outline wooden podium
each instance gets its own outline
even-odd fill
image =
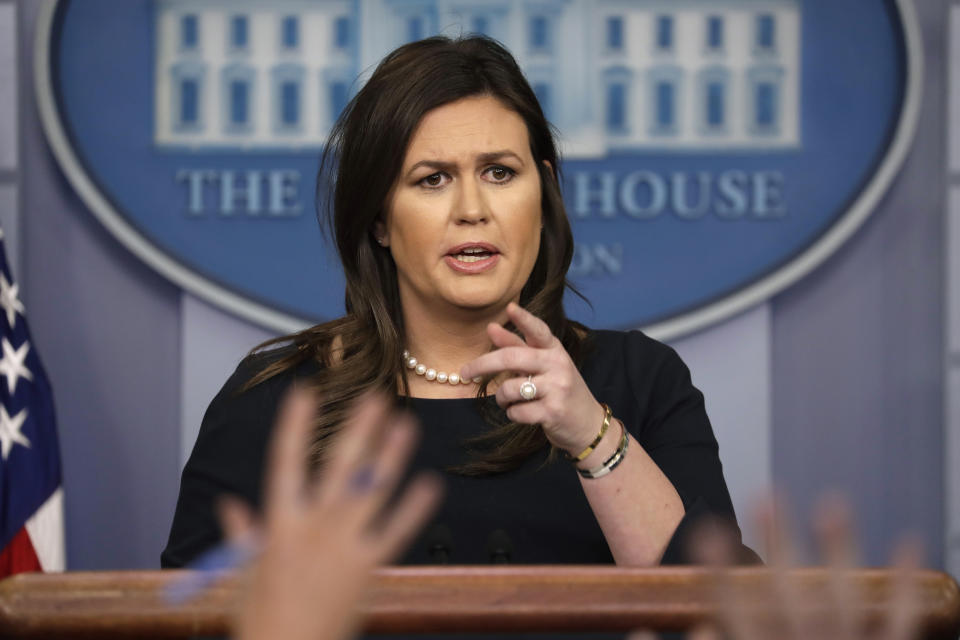
[[[709,570],[694,567],[635,569],[600,566],[516,566],[508,567],[408,567],[379,569],[365,604],[366,630],[377,633],[623,631],[642,629],[664,631],[688,629],[716,614],[717,576]],[[178,607],[165,602],[163,588],[182,571],[124,571],[51,574],[23,574],[0,581],[0,636],[16,638],[162,638],[226,634],[237,591],[236,582],[228,578],[195,600]],[[925,637],[956,638],[960,632],[960,590],[955,580],[942,572],[922,571],[918,573],[923,605],[923,628]],[[863,595],[864,617],[868,624],[885,610],[894,582],[894,572],[881,569],[852,570],[851,579]],[[722,578],[741,589],[767,589],[770,573],[764,569],[734,569]],[[801,589],[826,589],[829,575],[822,569],[793,570]]]

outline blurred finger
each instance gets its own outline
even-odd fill
[[[811,602],[809,591],[805,592],[799,586],[795,578],[789,574],[790,570],[796,567],[798,554],[792,533],[792,521],[783,498],[778,496],[762,504],[758,512],[759,525],[765,536],[768,551],[773,587],[774,609],[781,613],[789,635],[796,638],[816,637],[816,632],[808,628],[809,623],[814,622],[809,614]]]
[[[848,504],[845,499],[838,495],[830,495],[819,501],[814,511],[814,526],[820,551],[823,558],[832,568],[849,568],[857,565],[858,556],[853,529],[853,521]]]
[[[264,493],[267,512],[281,511],[288,508],[300,499],[305,485],[308,436],[316,406],[312,393],[306,390],[294,388],[283,399],[277,420],[275,431],[269,449]],[[267,521],[274,519],[268,515]]]
[[[369,392],[362,395],[352,407],[350,415],[338,433],[316,489],[318,499],[322,502],[338,499],[347,492],[355,474],[364,467],[385,423],[389,407],[388,399],[381,393]]]
[[[513,322],[521,332],[529,345],[538,348],[545,348],[553,346],[555,339],[548,325],[540,319],[525,309],[514,303],[509,303],[507,309],[508,315]]]
[[[922,593],[918,569],[920,568],[923,556],[922,544],[916,539],[907,539],[899,544],[893,555],[892,565],[897,570],[890,604],[887,636],[888,640],[911,640],[920,636],[923,604]]]
[[[725,568],[735,563],[735,541],[733,531],[728,524],[717,518],[709,518],[699,523],[696,529],[690,537],[690,546],[688,553],[695,563],[709,567],[718,568]]]
[[[350,496],[357,508],[354,517],[366,524],[379,513],[385,503],[394,492],[415,449],[419,434],[414,420],[410,415],[398,414],[391,418],[391,424],[375,461],[369,466],[370,472],[369,484],[362,486],[351,486]]]
[[[443,493],[443,485],[439,476],[431,473],[420,473],[409,484],[391,511],[387,514],[382,527],[376,532],[375,551],[378,563],[388,563],[395,559],[410,543],[415,535],[422,527],[438,506]]]
[[[225,542],[205,551],[191,561],[186,568],[191,570],[172,580],[164,587],[163,593],[168,602],[179,605],[201,594],[226,575],[237,571],[242,579],[246,579],[250,573],[242,570],[255,559],[260,549],[260,539],[252,510],[241,499],[231,496],[225,496],[218,499],[216,506],[219,520],[224,533]]]
[[[244,501],[234,496],[224,495],[217,502],[217,509],[218,519],[225,538],[231,542],[236,542],[252,534],[255,528],[255,517],[251,508]]]
[[[754,603],[751,597],[742,586],[737,584],[731,579],[729,568],[735,563],[736,537],[730,525],[717,518],[712,518],[701,523],[691,537],[690,557],[697,563],[714,569],[713,577],[715,581],[713,590],[717,611],[717,622],[730,631],[733,637],[739,640],[761,640],[763,636],[752,610]],[[706,626],[696,631],[703,633],[705,637],[719,637],[717,629]]]
[[[686,636],[687,640],[722,640],[722,636],[718,628],[712,625],[700,625],[689,632]],[[652,635],[650,637],[655,639],[658,636]],[[630,640],[634,640],[631,635]],[[741,637],[737,636],[738,640]]]
[[[782,497],[777,496],[762,503],[758,509],[757,516],[759,527],[763,532],[768,553],[768,563],[771,567],[782,568],[793,568],[797,563],[797,551],[792,532],[792,521]]]
[[[830,596],[825,603],[836,626],[839,638],[854,638],[863,623],[863,609],[857,588],[851,577],[850,571],[857,563],[857,552],[851,514],[848,504],[840,495],[830,495],[819,501],[814,514],[814,527],[821,556],[828,566],[828,587]]]

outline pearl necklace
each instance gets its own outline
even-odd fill
[[[431,368],[419,362],[416,357],[412,356],[409,351],[404,350],[402,355],[406,367],[412,370],[418,375],[422,376],[429,381],[435,381],[439,383],[448,383],[452,385],[462,384],[467,385],[474,383],[478,384],[482,381],[482,377],[477,377],[472,380],[467,379],[463,379],[456,373],[448,373]]]

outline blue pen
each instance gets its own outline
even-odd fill
[[[169,583],[164,590],[165,599],[171,604],[180,605],[207,589],[217,580],[230,571],[241,568],[249,563],[257,553],[259,547],[249,539],[239,543],[227,543],[217,546],[202,554],[186,568],[192,570]]]

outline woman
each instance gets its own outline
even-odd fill
[[[314,465],[321,469],[328,446],[355,399],[370,389],[396,394],[423,422],[423,443],[412,467],[444,470],[448,494],[433,523],[406,556],[405,562],[615,563],[640,566],[684,562],[684,537],[689,525],[707,512],[735,520],[703,401],[675,352],[637,332],[592,331],[566,318],[562,303],[574,244],[559,189],[559,161],[550,127],[513,57],[496,42],[481,36],[455,40],[439,37],[405,45],[388,55],[345,110],[332,134],[321,173],[334,172],[332,207],[327,217],[346,275],[346,316],[270,343],[278,349],[257,351],[242,363],[209,408],[185,473],[163,566],[182,566],[221,538],[212,506],[220,494],[233,493],[259,505],[263,455],[279,397],[293,383],[314,388],[321,399],[311,449]]]

